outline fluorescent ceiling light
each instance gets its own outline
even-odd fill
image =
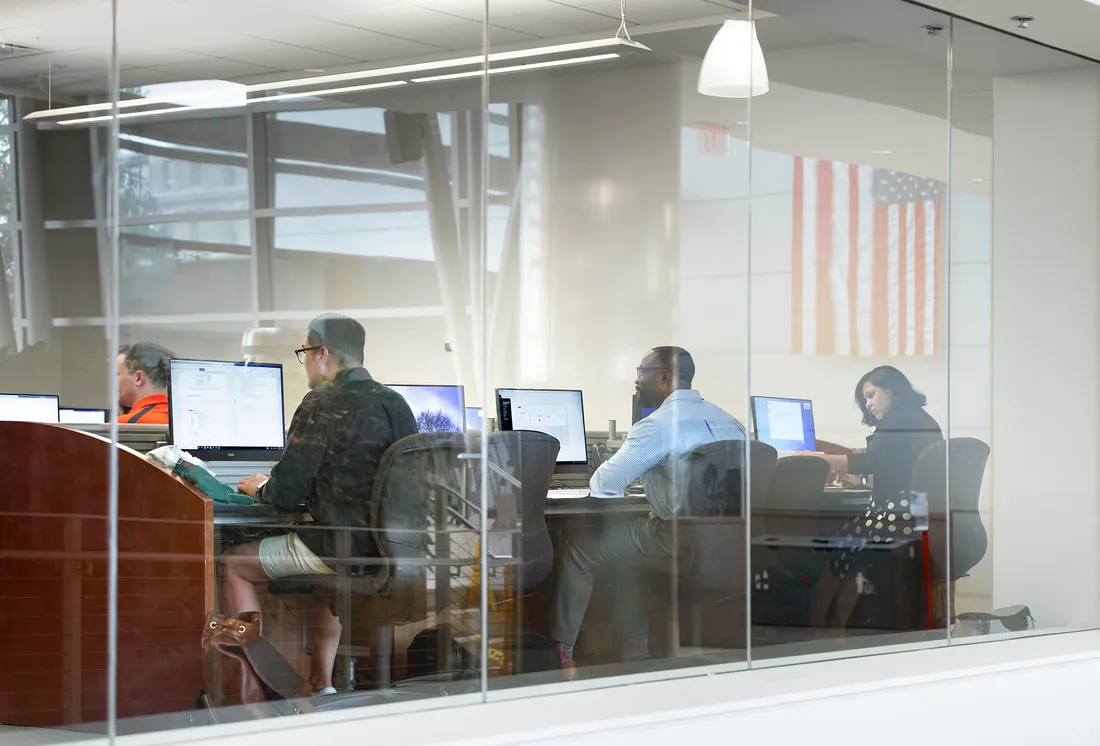
[[[402,76],[454,67],[482,64],[486,59],[486,55],[471,55],[471,56],[383,68],[272,82],[248,86],[249,91],[273,90],[378,77]],[[490,63],[559,54],[563,54],[607,48],[628,48],[640,51],[652,51],[647,47],[639,43],[615,37],[596,40],[529,48],[505,52],[492,53],[487,56]]]
[[[496,68],[490,68],[489,75],[527,70],[550,68],[613,59],[621,56],[617,53],[609,53],[576,58],[569,58],[536,63],[532,63]],[[414,78],[412,82],[421,83],[477,77],[484,75],[482,70],[471,71],[418,78]]]
[[[250,99],[243,103],[251,104],[271,101],[296,99],[373,89],[389,88],[407,85],[408,81],[400,80],[355,86],[286,94]],[[137,112],[120,113],[117,117],[121,120],[163,114],[201,110],[215,108],[208,105],[196,105],[156,109]],[[109,121],[113,118],[110,114],[102,116],[63,120],[57,123],[63,125],[83,124]]]
[[[319,90],[314,90],[261,97],[251,98],[246,101],[250,104],[305,98],[376,89],[391,88],[409,84],[404,80],[398,80],[384,82]]]
[[[183,106],[117,114],[118,119],[127,119],[144,117],[168,113],[174,113],[201,110],[208,110],[214,107],[203,105],[198,105],[194,106]],[[85,124],[109,121],[114,118],[111,114],[102,116],[62,120],[57,123],[63,125]]]
[[[185,104],[140,113],[144,116],[154,114],[240,106],[257,102],[282,100],[391,87],[408,84],[404,80],[244,99],[241,94],[383,77],[407,76],[411,74],[486,63],[486,54],[367,70],[278,81],[247,86],[223,81],[202,81],[207,90],[176,91],[168,95],[117,101],[118,110],[162,104]],[[543,46],[488,54],[489,63],[609,48],[622,50],[651,51],[649,47],[629,39],[613,37],[595,40]],[[75,114],[112,111],[114,106],[111,102],[35,111],[25,116],[23,120],[35,120]],[[556,60],[492,69],[491,73],[582,63],[621,56],[617,51],[608,54]],[[480,76],[482,69],[446,76],[435,76],[413,79],[419,82]],[[110,120],[110,115],[73,120],[63,120],[60,124],[91,123]],[[152,86],[159,92],[166,87],[186,85],[194,88],[196,82]],[[119,118],[130,118],[131,114],[119,114]]]
[[[723,24],[708,47],[698,78],[697,91],[703,95],[727,98],[747,98],[767,93],[769,89],[769,80],[765,61],[753,21],[739,20],[726,20]]]

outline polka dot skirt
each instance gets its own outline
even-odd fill
[[[900,499],[888,502],[883,506],[876,505],[873,498],[864,514],[845,523],[837,535],[848,540],[846,547],[834,551],[829,561],[830,566],[835,576],[840,579],[847,577],[860,552],[869,544],[893,544],[899,536],[910,536],[916,530],[908,499]]]

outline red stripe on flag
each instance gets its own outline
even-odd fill
[[[803,329],[802,325],[803,309],[803,256],[804,166],[804,159],[796,156],[794,163],[793,217],[792,294],[793,303],[792,312],[792,349],[797,354],[803,352]]]
[[[848,354],[855,355],[859,354],[858,323],[858,265],[859,257],[858,252],[860,207],[859,182],[860,178],[858,165],[852,164],[849,169],[849,242],[848,284],[849,332],[849,347]]]
[[[889,216],[889,207],[885,205],[875,205],[874,211],[873,268],[872,335],[872,355],[886,355],[889,350],[889,339],[888,278]]]
[[[907,305],[908,297],[907,276],[908,266],[907,259],[908,229],[907,222],[909,204],[901,203],[898,207],[899,236],[898,245],[898,355],[907,355],[908,325]]]
[[[820,354],[833,354],[835,350],[835,325],[834,304],[830,280],[833,248],[833,164],[827,160],[817,163],[816,267],[817,303],[817,312],[816,352]]]
[[[925,285],[927,268],[925,259],[926,211],[926,202],[918,201],[915,206],[915,313],[915,354],[920,355],[929,352],[924,349],[925,327],[926,295]]]
[[[941,325],[941,305],[940,300],[941,296],[943,229],[942,221],[944,212],[942,202],[936,201],[934,211],[935,216],[934,257],[934,263],[932,269],[934,273],[934,296],[933,301],[936,305],[933,330],[933,349],[927,352],[934,355],[938,350]]]

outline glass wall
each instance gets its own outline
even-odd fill
[[[502,697],[761,667],[1097,627],[1095,467],[1066,455],[1100,441],[1100,399],[1076,382],[1096,375],[1096,200],[1100,190],[1100,68],[1095,63],[908,3],[813,2],[430,0],[390,3],[201,1],[38,10],[12,59],[1,60],[0,215],[0,428],[9,487],[2,491],[0,727],[123,735],[358,708],[365,714]],[[754,97],[716,97],[699,91],[712,72],[762,90]]]

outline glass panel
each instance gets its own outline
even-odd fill
[[[127,109],[120,140],[120,344],[133,346],[145,360],[174,355],[167,394],[172,428],[160,437],[204,462],[214,476],[197,487],[216,502],[209,511],[194,494],[157,501],[163,519],[174,526],[175,554],[159,571],[173,582],[132,601],[171,615],[161,631],[159,655],[119,668],[120,732],[130,733],[295,713],[294,708],[342,709],[478,691],[478,645],[482,638],[475,575],[480,496],[472,445],[460,431],[415,439],[419,425],[439,430],[440,411],[463,428],[462,385],[473,386],[469,299],[454,292],[470,284],[473,272],[460,203],[479,187],[467,186],[477,146],[456,124],[456,110],[478,106],[441,99],[416,107],[417,92],[373,87],[379,76],[302,83],[300,79],[349,74],[447,51],[447,46],[402,38],[444,12],[385,5],[367,15],[353,3],[328,0],[264,15],[251,0],[157,8],[155,43],[127,35],[119,47]],[[260,629],[273,650],[295,672],[278,689],[286,699],[247,708],[231,682],[233,661],[216,644]],[[140,415],[149,392],[162,393],[159,367],[145,377],[123,370],[121,399]],[[121,9],[120,28],[147,27],[131,7]],[[155,701],[131,698],[152,679],[160,680]],[[197,531],[213,533],[213,543],[193,543]],[[499,206],[507,209],[508,184],[501,182]],[[98,320],[72,317],[72,327]]]
[[[5,134],[0,136],[0,224],[4,223],[13,222],[18,218],[15,196],[15,161],[13,151],[12,135]],[[0,99],[6,104],[8,99]]]
[[[770,73],[771,91],[752,101],[752,387],[755,435],[780,452],[766,497],[753,509],[753,660],[822,653],[860,654],[878,646],[944,639],[947,625],[943,603],[946,523],[942,508],[929,517],[924,504],[944,491],[943,445],[948,423],[947,270],[945,257],[949,161],[948,98],[948,18],[905,4],[882,5],[876,26],[844,2],[822,2],[757,22]]]
[[[95,231],[47,231],[46,220],[104,218],[107,176],[101,131],[39,124],[25,117],[48,106],[47,98],[76,102],[107,93],[109,37],[85,31],[110,28],[110,8],[99,4],[64,7],[46,3],[34,7],[34,24],[5,34],[5,59],[0,68],[0,86],[20,93],[19,98],[0,97],[0,277],[0,467],[4,475],[0,501],[0,625],[0,740],[13,743],[28,738],[51,744],[72,738],[74,728],[104,735],[108,711],[109,609],[109,538],[113,522],[109,506],[109,441],[59,424],[61,407],[98,408],[104,418],[114,361],[102,328],[75,328],[66,322],[73,315],[102,318],[104,311],[99,260],[110,257],[109,247],[95,241]],[[81,30],[80,56],[56,55],[60,28]],[[55,71],[50,88],[51,65],[66,61],[72,68]],[[42,53],[20,54],[23,46]]]
[[[738,667],[747,659],[746,469],[748,197],[747,101],[711,101],[694,93],[704,53],[721,25],[722,10],[712,5],[627,3],[626,29],[651,52],[607,42],[618,57],[575,61],[552,70],[511,71],[490,77],[489,171],[506,148],[497,138],[497,112],[507,105],[513,122],[509,144],[517,175],[499,273],[487,273],[485,412],[499,419],[489,441],[492,594],[490,598],[490,687],[495,690],[563,680],[552,654],[566,661],[565,679],[637,675],[717,663]],[[577,32],[611,40],[620,24],[619,6],[596,15],[568,7],[529,18],[507,15],[501,2],[492,40],[503,51],[512,40],[496,36],[497,25],[545,37],[539,46]],[[481,81],[447,83],[460,96]],[[709,210],[725,194],[739,204]],[[705,488],[707,472],[721,478]],[[537,652],[549,647],[546,665]]]

